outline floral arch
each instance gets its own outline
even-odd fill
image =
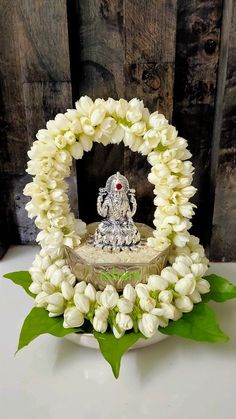
[[[35,301],[36,307],[44,307],[48,312],[50,317],[64,316],[64,328],[82,327],[86,318],[91,322],[94,330],[103,333],[110,327],[117,339],[129,330],[140,331],[146,337],[154,336],[159,326],[166,327],[170,319],[176,321],[185,313],[190,312],[195,304],[201,302],[201,294],[209,292],[209,283],[203,277],[208,268],[208,261],[198,239],[188,232],[195,205],[188,201],[194,195],[196,190],[191,184],[194,169],[189,159],[191,155],[187,148],[187,141],[178,135],[175,127],[169,124],[165,117],[157,111],[151,114],[141,101],[135,98],[128,102],[123,99],[117,101],[111,98],[107,100],[99,99],[93,100],[85,95],[77,101],[75,109],[70,109],[64,114],[58,114],[55,119],[48,122],[46,128],[39,131],[30,151],[27,172],[33,176],[33,181],[25,186],[24,194],[32,198],[26,206],[30,218],[35,218],[35,224],[41,230],[36,238],[42,248],[36,257],[30,270],[32,280],[30,291],[36,295]],[[86,225],[80,220],[76,220],[70,208],[65,178],[69,176],[73,158],[81,160],[84,152],[90,151],[94,142],[117,144],[122,141],[133,151],[146,156],[152,168],[147,178],[154,186],[154,204],[156,208],[153,221],[155,228],[153,236],[148,239],[148,244],[160,251],[172,246],[168,266],[163,269],[160,275],[150,275],[147,284],[138,284],[134,289],[130,284],[126,285],[121,296],[110,284],[102,291],[97,291],[92,285],[76,279],[66,262],[64,245],[74,248],[80,244],[80,237],[85,233]]]

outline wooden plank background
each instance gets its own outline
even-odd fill
[[[234,102],[236,86],[236,0],[195,0],[191,2],[183,0],[0,0],[0,20],[1,30],[0,51],[2,64],[0,73],[1,101],[0,185],[1,189],[0,238],[0,248],[2,253],[7,245],[13,243],[34,243],[36,229],[24,210],[26,201],[21,192],[29,178],[25,173],[27,153],[38,129],[44,127],[47,120],[64,111],[80,96],[86,94],[92,97],[130,98],[137,96],[153,111],[159,109],[176,125],[180,135],[188,139],[196,170],[194,181],[199,190],[195,198],[198,208],[194,219],[193,232],[200,237],[212,260],[236,260],[236,247],[234,238],[236,233],[236,170],[235,153],[236,107]],[[70,192],[72,207],[75,212],[79,209],[80,217],[88,223],[96,219],[96,200],[98,188],[104,184],[108,176],[118,170],[125,174],[136,191],[139,204],[136,219],[151,224],[153,218],[152,187],[147,180],[148,166],[146,159],[121,146],[104,146],[97,144],[77,165],[77,175],[73,174],[70,180]]]

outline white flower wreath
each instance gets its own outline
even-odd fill
[[[41,231],[36,237],[42,247],[30,270],[32,281],[30,291],[36,295],[35,301],[36,307],[45,307],[51,317],[64,315],[64,328],[81,327],[86,319],[90,321],[96,331],[103,333],[110,327],[117,339],[129,330],[140,331],[147,337],[152,337],[160,326],[165,327],[170,320],[178,320],[183,314],[192,311],[194,303],[201,302],[201,294],[209,292],[209,283],[203,277],[208,268],[208,262],[198,238],[189,234],[190,222],[195,205],[188,201],[197,191],[191,184],[194,169],[189,159],[192,155],[187,149],[187,141],[179,136],[174,126],[170,125],[164,116],[157,111],[151,114],[141,101],[135,98],[128,102],[123,99],[117,101],[110,98],[108,100],[98,99],[94,101],[85,95],[76,104],[76,109],[69,110],[64,114],[58,114],[55,119],[47,123],[47,129],[39,130],[37,138],[28,154],[30,158],[28,165],[27,172],[34,177],[33,181],[25,186],[24,194],[33,198],[26,206],[30,218],[36,217],[35,224]],[[139,284],[134,288],[130,285],[126,285],[121,296],[110,284],[102,291],[96,291],[93,286],[75,278],[65,260],[64,244],[72,248],[77,246],[87,226],[80,220],[76,220],[71,211],[66,191],[68,186],[64,179],[69,176],[73,158],[81,159],[85,150],[90,152],[93,142],[118,144],[122,141],[133,151],[147,156],[148,161],[152,167],[148,177],[149,182],[154,184],[154,204],[156,208],[153,224],[157,227],[152,237],[148,239],[148,244],[158,250],[162,251],[171,245],[169,265],[162,270],[160,275],[150,275],[147,284]]]

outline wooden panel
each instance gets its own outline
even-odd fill
[[[73,94],[76,99],[80,96],[87,94],[93,98],[100,97],[106,98],[110,96],[114,98],[125,96],[125,86],[123,72],[124,54],[123,13],[123,0],[113,0],[109,1],[103,0],[68,0],[68,20],[70,39],[72,71]]]
[[[27,217],[27,213],[24,207],[28,199],[21,193],[25,185],[32,178],[28,175],[0,176],[1,200],[1,212],[0,225],[1,237],[4,237],[4,242],[5,246],[14,243],[22,244],[27,243],[35,244],[35,237],[38,232],[33,220],[31,220]]]
[[[32,222],[28,219],[24,209],[25,199],[20,195],[25,183],[30,180],[24,173],[27,160],[27,151],[35,137],[37,130],[44,127],[47,120],[55,116],[55,114],[71,106],[71,94],[69,52],[67,22],[67,7],[66,0],[39,0],[35,1],[27,0],[2,0],[1,5],[1,23],[2,27],[1,46],[1,93],[2,115],[1,124],[4,134],[4,139],[1,143],[3,159],[1,159],[1,180],[3,195],[7,198],[0,217],[6,221],[5,235],[11,236],[11,242],[21,242],[25,243],[34,241],[35,235],[35,229]],[[75,204],[76,189],[73,184],[73,204]]]
[[[161,0],[157,2],[154,0],[144,0],[138,1],[126,0],[124,3],[124,23],[126,35],[126,46],[125,53],[126,63],[138,63],[157,62],[157,60],[163,63],[173,61],[173,49],[175,40],[176,20],[176,0]]]
[[[191,2],[184,0],[178,3],[176,58],[175,88],[174,95],[174,122],[181,136],[187,138],[193,157],[193,163],[196,169],[194,183],[199,190],[194,199],[198,207],[194,221],[193,232],[199,236],[204,245],[209,245],[210,229],[212,218],[212,192],[210,178],[211,150],[211,144],[214,115],[214,104],[216,91],[221,21],[221,0],[209,0],[205,1],[195,0]]]
[[[164,1],[146,0],[136,1],[128,0],[124,2],[124,22],[125,44],[126,95],[128,99],[137,96],[144,100],[145,105],[149,107],[152,111],[157,109],[164,113],[167,118],[172,119],[173,95],[173,84],[175,53],[176,26],[177,10],[177,0]]]
[[[122,1],[79,0],[69,0],[68,5],[69,27],[71,58],[72,86],[73,98],[76,99],[83,95],[87,95],[93,98],[100,97],[106,98],[110,96],[114,98],[125,96],[124,61],[123,5]],[[104,185],[106,178],[118,170],[123,173],[124,148],[122,145],[104,147],[99,144],[95,144],[91,152],[87,153],[77,165],[78,185],[79,207],[80,217],[88,223],[97,219],[96,202],[99,187]]]
[[[152,1],[142,0],[138,2],[129,1],[81,0],[83,1],[69,1],[68,6],[71,25],[75,26],[75,16],[77,16],[77,28],[79,22],[79,33],[69,27],[70,36],[72,71],[72,84],[74,94],[78,97],[83,94],[87,94],[93,98],[100,97],[106,98],[110,96],[114,98],[124,97],[130,99],[136,96],[144,100],[145,105],[153,111],[158,108],[170,118],[172,114],[173,98],[173,81],[175,49],[176,1]],[[122,171],[129,179],[132,186],[136,188],[139,204],[136,219],[152,224],[153,216],[153,189],[147,180],[147,175],[150,170],[145,158],[133,153],[122,146],[110,146],[105,148],[100,145],[95,145],[94,149],[78,165],[78,181],[80,209],[81,216],[88,222],[97,218],[96,209],[96,199],[99,186],[104,184],[106,177],[118,170]],[[80,62],[72,57],[80,54]]]
[[[171,120],[172,116],[173,102],[173,88],[175,57],[175,46],[177,7],[177,0],[165,1],[145,0],[137,1],[127,0],[124,4],[124,23],[125,45],[125,71],[126,93],[127,100],[136,97],[142,99],[151,112],[157,110],[165,114],[166,117]],[[146,223],[153,227],[154,204],[153,206],[153,186],[148,182],[147,178],[150,168],[146,158],[134,153],[128,149],[125,150],[124,170],[132,185],[136,190],[137,198],[139,203],[135,219]]]
[[[219,140],[219,154],[214,175],[216,183],[215,205],[213,223],[213,227],[210,254],[212,260],[221,261],[230,261],[235,260],[236,256],[235,252],[236,248],[235,244],[236,230],[236,125],[236,106],[235,102],[236,92],[236,0],[225,2],[221,51],[219,75],[219,85],[217,103],[217,111],[215,125],[215,132],[214,139],[216,144]]]
[[[19,45],[17,33],[15,29],[17,22],[17,2],[5,0],[1,2],[0,17],[1,32],[0,43],[1,77],[1,131],[3,134],[0,144],[1,150],[0,169],[1,173],[15,174],[24,172],[24,166],[27,158],[26,153],[29,146],[26,123],[23,95],[21,77],[21,66],[19,54]],[[18,157],[24,156],[22,159]]]
[[[16,28],[18,40],[23,82],[52,81],[70,81],[70,70],[68,44],[67,15],[66,0],[39,0],[35,1],[25,0],[18,0],[17,14],[17,24]]]

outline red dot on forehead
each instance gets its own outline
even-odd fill
[[[117,183],[116,186],[117,191],[118,190],[122,189],[123,185],[121,183]]]

